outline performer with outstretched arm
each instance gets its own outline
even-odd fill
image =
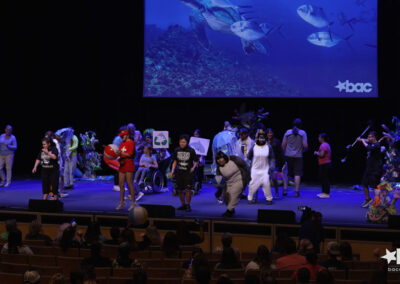
[[[116,209],[116,210],[120,210],[121,208],[125,206],[124,197],[125,199],[125,180],[130,191],[131,197],[131,204],[128,210],[131,210],[135,205],[135,194],[133,184],[134,163],[135,147],[134,141],[130,137],[130,133],[126,130],[124,130],[119,133],[123,141],[120,143],[119,150],[117,153],[120,157],[119,179],[120,193],[120,202]]]
[[[223,190],[223,198],[227,207],[226,212],[221,216],[226,217],[232,217],[235,212],[235,208],[239,201],[242,193],[250,181],[250,172],[246,162],[242,159],[236,156],[232,156],[228,157],[226,154],[221,151],[219,151],[216,156],[216,160],[217,166],[216,175],[224,177],[226,181],[226,184]]]
[[[375,131],[370,131],[367,139],[359,138],[356,140],[360,142],[366,147],[367,151],[366,167],[364,173],[362,180],[362,184],[365,196],[365,201],[360,205],[364,208],[368,207],[372,200],[369,193],[369,186],[375,189],[379,185],[382,174],[382,157],[380,144],[377,140]]]
[[[173,176],[176,174],[176,180],[177,190],[179,194],[181,205],[177,210],[184,210],[189,213],[191,210],[190,204],[191,200],[191,190],[193,186],[194,177],[193,176],[194,171],[198,164],[198,157],[194,149],[189,146],[189,135],[181,135],[179,139],[179,146],[174,151],[172,158],[173,161],[170,175]]]

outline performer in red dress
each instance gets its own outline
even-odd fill
[[[116,210],[120,210],[121,208],[125,206],[124,198],[125,196],[125,180],[130,191],[131,197],[131,204],[128,210],[132,209],[135,205],[135,194],[133,184],[134,162],[135,148],[134,141],[130,138],[129,131],[124,130],[119,133],[119,135],[123,139],[119,147],[118,155],[120,156],[119,178],[120,194],[120,202],[116,209]]]

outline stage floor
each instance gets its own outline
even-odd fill
[[[266,205],[261,188],[258,193],[258,203],[250,206],[246,200],[241,200],[236,209],[236,215],[231,219],[237,221],[257,221],[257,209],[294,210],[299,221],[302,212],[297,210],[299,205],[308,206],[323,214],[323,223],[327,225],[361,227],[386,227],[386,225],[377,225],[366,222],[365,217],[367,210],[359,207],[364,199],[362,192],[354,190],[350,187],[340,186],[332,186],[330,199],[319,199],[315,196],[320,192],[320,187],[316,185],[302,185],[300,198],[293,198],[293,188],[289,187],[289,193],[287,197],[274,200],[273,205]],[[119,192],[112,191],[113,181],[75,181],[75,189],[66,191],[70,195],[62,200],[64,204],[64,211],[70,213],[85,213],[113,215],[126,214],[130,203],[120,211],[114,210],[119,201]],[[36,179],[28,180],[14,180],[10,188],[0,188],[0,205],[3,209],[22,210],[27,210],[29,199],[41,199],[41,181]],[[199,195],[194,196],[192,200],[192,213],[176,211],[176,216],[180,218],[221,219],[221,215],[225,210],[225,206],[218,204],[214,196],[215,188],[211,185],[205,184]],[[172,196],[171,192],[145,195],[138,203],[149,204],[170,205],[176,207],[180,206],[179,197]],[[400,203],[396,209],[400,212]]]

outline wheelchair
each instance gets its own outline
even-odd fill
[[[161,171],[157,169],[151,169],[144,179],[144,183],[142,184],[141,185],[140,190],[145,193],[158,193],[162,192],[162,189],[166,187],[167,181],[165,180],[163,175]]]

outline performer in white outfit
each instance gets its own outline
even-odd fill
[[[274,153],[271,146],[266,143],[266,133],[261,129],[257,131],[256,138],[256,142],[255,146],[250,149],[249,154],[249,158],[251,161],[251,180],[249,186],[249,190],[248,199],[249,203],[255,203],[254,198],[254,194],[257,201],[257,192],[259,187],[261,186],[263,190],[267,203],[267,205],[271,205],[273,198],[271,191],[270,178],[269,172],[275,168],[275,162]]]

